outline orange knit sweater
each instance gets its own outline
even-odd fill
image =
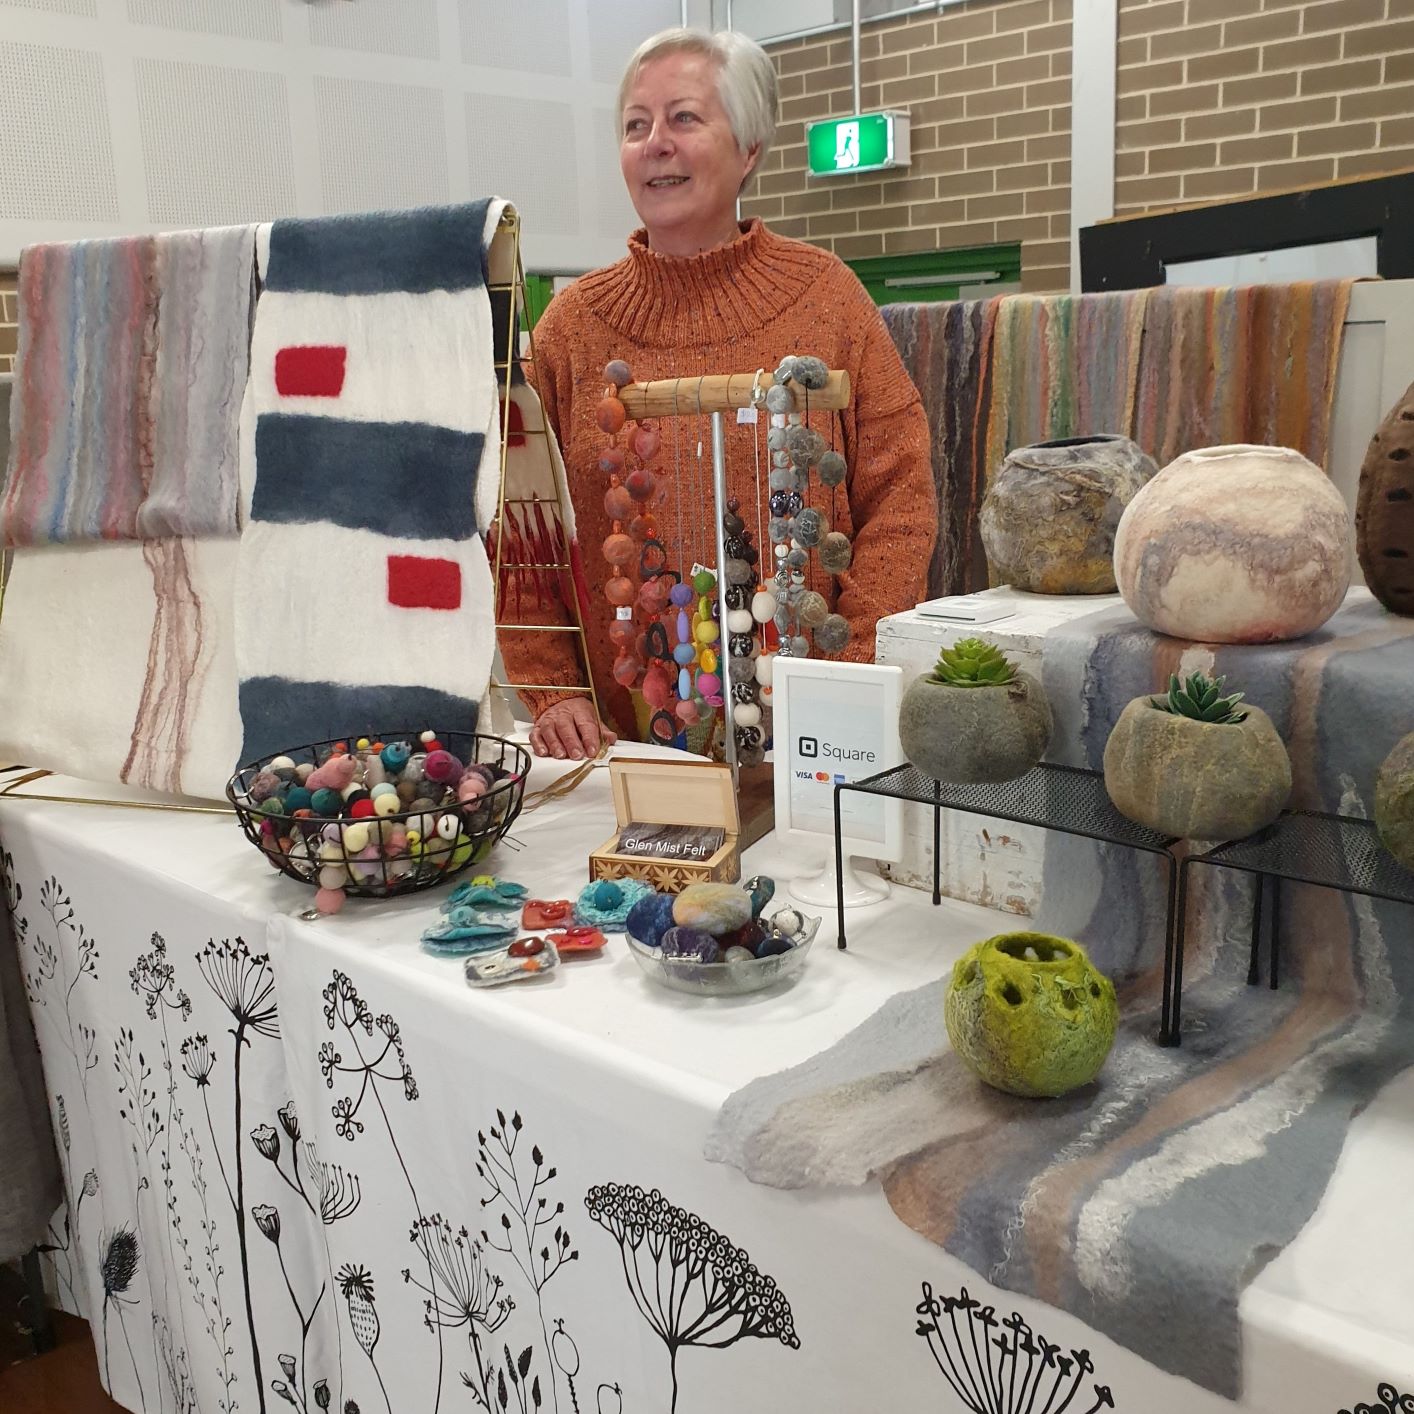
[[[581,278],[554,299],[534,330],[534,379],[563,450],[592,603],[588,647],[601,710],[620,735],[639,737],[632,700],[610,675],[615,652],[607,631],[614,612],[600,592],[607,576],[601,546],[611,527],[601,502],[607,483],[597,464],[607,440],[594,423],[595,408],[604,393],[603,367],[614,358],[625,359],[637,381],[682,377],[688,406],[692,380],[703,374],[772,371],[787,354],[812,354],[849,373],[853,402],[841,413],[810,411],[807,421],[846,456],[850,474],[834,492],[812,479],[806,503],[817,506],[853,541],[853,566],[836,579],[812,562],[807,578],[851,623],[851,639],[838,658],[872,662],[877,618],[911,607],[922,594],[938,521],[925,414],[879,313],[856,278],[837,257],[819,248],[775,235],[754,218],[731,243],[692,258],[668,258],[649,249],[643,230],[630,237],[626,259]],[[701,415],[662,420],[662,449],[651,467],[666,484],[666,499],[655,510],[670,569],[715,562],[709,418]],[[764,538],[768,467],[765,412],[757,425],[727,422],[728,488],[760,549],[762,573],[772,573],[771,545]],[[502,631],[501,644],[510,682],[583,684],[569,635]],[[522,694],[536,715],[559,697],[554,693]]]

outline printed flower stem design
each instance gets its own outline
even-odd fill
[[[556,1329],[551,1341],[551,1350],[555,1365],[565,1377],[571,1398],[573,1414],[580,1414],[574,1383],[574,1379],[579,1374],[580,1360],[577,1346],[566,1330],[562,1318],[555,1321]]]
[[[577,1260],[578,1256],[560,1219],[565,1207],[560,1201],[551,1209],[542,1189],[556,1177],[557,1169],[546,1165],[541,1149],[533,1145],[530,1153],[531,1169],[523,1174],[516,1158],[523,1128],[522,1116],[516,1111],[508,1123],[502,1111],[497,1110],[497,1125],[478,1135],[477,1171],[488,1193],[480,1202],[483,1209],[498,1203],[502,1205],[500,1219],[502,1238],[498,1241],[483,1230],[482,1237],[488,1246],[511,1257],[534,1293],[544,1346],[548,1352],[551,1345],[543,1304],[543,1289],[565,1263]],[[558,1411],[558,1386],[552,1375],[551,1383],[554,1406]],[[543,1228],[553,1228],[548,1243],[542,1234]]]
[[[257,1205],[250,1212],[259,1230],[275,1247],[283,1279],[300,1324],[301,1340],[297,1389],[299,1406],[303,1411],[308,1406],[304,1383],[307,1378],[306,1350],[308,1334],[327,1287],[327,1282],[322,1283],[307,1317],[294,1290],[285,1262],[281,1245],[281,1221],[279,1211],[272,1205]],[[286,1380],[296,1380],[293,1357],[281,1356],[281,1362],[290,1361],[290,1367],[285,1369]],[[276,1391],[280,1392],[276,1381]]]
[[[671,1381],[670,1410],[676,1411],[679,1388],[677,1357],[683,1347],[723,1349],[746,1337],[778,1340],[789,1348],[799,1349],[790,1305],[772,1278],[758,1271],[745,1251],[736,1247],[696,1215],[669,1203],[659,1192],[611,1183],[591,1188],[584,1201],[592,1219],[611,1233],[619,1244],[626,1283],[639,1312],[668,1350]]]
[[[220,1264],[215,1222],[210,1211],[199,1143],[194,1126],[180,1128],[180,1146],[187,1159],[201,1211],[199,1226],[203,1235],[203,1255],[206,1274],[210,1277],[210,1302],[194,1260],[183,1238],[183,1268],[210,1337],[216,1348],[223,1391],[219,1406],[223,1414],[235,1414],[238,1404],[229,1391],[237,1378],[229,1363],[233,1352],[229,1338],[231,1319],[225,1315],[221,1297],[220,1280],[225,1268]],[[209,1086],[216,1058],[205,1034],[185,1038],[180,1047],[183,1069],[202,1093]]]
[[[130,1358],[141,1405],[146,1408],[140,1377],[123,1315],[124,1305],[138,1305],[137,1300],[126,1295],[139,1268],[140,1258],[138,1239],[131,1227],[121,1226],[116,1230],[102,1234],[100,1240],[100,1273],[103,1285],[102,1332],[104,1355],[104,1385],[111,1390],[107,1324],[110,1305],[116,1312]]]
[[[320,1160],[314,1142],[305,1140],[303,1149],[306,1168],[317,1196],[317,1208],[328,1270],[332,1275],[334,1268],[328,1232],[329,1227],[356,1211],[361,1201],[361,1185],[357,1175],[345,1171],[341,1166]],[[343,1364],[342,1327],[336,1318],[335,1327],[339,1375],[341,1383]],[[287,1123],[286,1128],[293,1141],[298,1141],[297,1124],[294,1132]],[[293,1117],[293,1104],[285,1107]],[[287,1112],[283,1110],[279,1114],[283,1123]]]
[[[391,1405],[385,1384],[374,1357],[374,1352],[380,1333],[380,1323],[374,1303],[373,1277],[365,1268],[345,1264],[340,1270],[337,1279],[346,1302],[351,1327],[358,1343],[370,1360],[388,1409],[388,1414],[392,1414]]]
[[[1080,1385],[1095,1371],[1088,1350],[1072,1351],[1069,1356],[1034,1332],[1018,1312],[999,1322],[993,1306],[984,1306],[963,1287],[957,1297],[936,1297],[929,1283],[923,1282],[916,1334],[925,1339],[940,1373],[970,1414],[1065,1414],[1073,1408],[1079,1414]],[[1108,1386],[1093,1385],[1094,1402],[1082,1414],[1093,1414],[1116,1407]],[[958,1313],[963,1315],[966,1335],[959,1326]]]
[[[371,1096],[379,1111],[392,1148],[406,1182],[419,1220],[424,1217],[416,1190],[396,1139],[378,1081],[400,1084],[406,1101],[415,1101],[419,1094],[416,1080],[405,1058],[399,1024],[387,1013],[375,1017],[347,975],[335,970],[331,982],[323,990],[325,1020],[330,1030],[341,1029],[354,1054],[349,1065],[333,1040],[322,1043],[317,1057],[327,1087],[333,1090],[336,1074],[358,1077],[356,1094],[340,1097],[330,1109],[336,1121],[336,1135],[352,1143],[365,1129],[359,1116],[365,1100]],[[440,1410],[444,1365],[444,1350],[440,1325],[432,1324],[437,1341],[437,1373],[433,1414]],[[373,1039],[375,1029],[385,1038],[374,1054],[364,1052],[364,1042]],[[429,1262],[428,1275],[429,1286],[435,1279]]]
[[[248,1031],[278,1040],[279,1034],[273,975],[267,954],[252,955],[242,937],[210,941],[197,956],[197,964],[207,984],[230,1013],[235,1023],[230,1033],[234,1038],[233,1075],[234,1092],[235,1186],[233,1193],[227,1183],[235,1214],[248,1329],[260,1412],[266,1414],[265,1390],[250,1287],[248,1242],[245,1219],[241,1072],[244,1049],[250,1044]]]
[[[402,1271],[403,1280],[424,1293],[424,1324],[453,1330],[465,1324],[476,1368],[475,1378],[463,1371],[460,1377],[479,1406],[490,1411],[494,1369],[485,1359],[481,1341],[501,1328],[515,1307],[512,1298],[501,1295],[503,1281],[485,1268],[482,1244],[471,1238],[464,1226],[454,1234],[450,1223],[437,1213],[416,1222],[409,1237],[425,1260],[432,1278],[429,1285],[413,1277],[409,1268]]]

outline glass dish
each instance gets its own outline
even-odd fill
[[[641,942],[630,932],[626,932],[630,952],[641,969],[650,979],[667,988],[697,996],[740,996],[756,992],[780,983],[792,982],[800,973],[822,920],[818,917],[804,917],[804,925],[793,948],[784,954],[737,963],[704,963],[696,960],[663,956],[660,949],[651,948]]]

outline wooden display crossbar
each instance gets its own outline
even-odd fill
[[[631,421],[731,411],[764,404],[764,394],[777,383],[771,372],[753,373],[710,374],[697,377],[673,378],[627,384],[618,394]],[[849,374],[842,370],[831,370],[824,388],[810,391],[787,379],[784,385],[794,392],[798,412],[809,410],[838,411],[848,406],[851,391]]]

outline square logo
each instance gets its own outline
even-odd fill
[[[815,737],[801,736],[798,742],[799,755],[803,758],[818,758],[818,741]]]

